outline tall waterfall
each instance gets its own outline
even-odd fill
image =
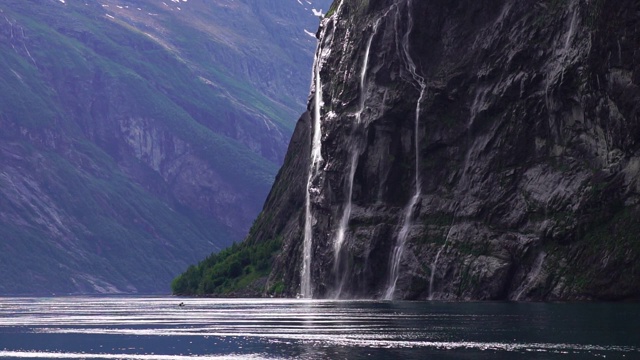
[[[413,19],[411,11],[412,0],[407,0],[408,20],[407,30],[402,39],[402,49],[406,62],[406,66],[413,79],[420,88],[420,95],[417,101],[415,113],[414,143],[415,149],[415,192],[405,210],[401,229],[399,232],[397,241],[391,257],[388,281],[384,296],[384,300],[392,300],[394,295],[399,274],[400,264],[402,260],[408,235],[413,223],[413,218],[415,207],[421,195],[420,173],[419,140],[419,132],[421,104],[426,94],[427,85],[423,77],[417,74],[417,69],[409,51],[409,36],[413,27]]]
[[[311,157],[307,182],[305,208],[305,221],[302,260],[301,274],[300,295],[304,298],[313,298],[313,288],[311,273],[311,269],[313,258],[312,250],[313,246],[313,227],[315,219],[313,214],[311,194],[318,190],[313,188],[313,182],[320,172],[323,160],[322,155],[322,113],[321,109],[323,105],[321,71],[324,60],[330,53],[323,51],[323,45],[329,21],[336,21],[343,5],[343,0],[341,0],[337,9],[332,16],[323,19],[320,26],[321,30],[316,51],[313,67],[313,81],[314,101],[313,105],[314,109],[313,116],[311,150]]]
[[[314,219],[311,209],[311,194],[314,176],[318,173],[319,167],[322,161],[321,146],[321,117],[322,95],[322,85],[320,77],[320,64],[319,60],[320,44],[319,43],[314,62],[314,110],[311,148],[311,157],[310,166],[307,183],[304,236],[303,251],[303,257],[301,279],[301,286],[300,293],[303,298],[313,298],[313,289],[311,281],[312,243],[313,237],[312,228]]]
[[[342,256],[345,237],[349,221],[351,215],[352,205],[353,187],[355,174],[358,163],[358,158],[362,150],[361,141],[354,139],[351,143],[349,150],[350,155],[349,172],[346,183],[346,194],[342,217],[341,218],[334,242],[334,271],[339,285],[333,297],[340,298],[342,295],[346,275],[345,268],[341,269]],[[366,101],[366,77],[369,59],[370,51],[373,39],[377,31],[381,18],[374,23],[372,32],[369,37],[366,46],[362,67],[360,74],[360,85],[359,106],[355,116],[354,133],[357,128],[361,126],[362,118],[362,113],[364,112]]]

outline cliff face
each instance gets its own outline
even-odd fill
[[[638,117],[640,69],[640,15],[640,5],[635,1],[530,1],[496,0],[489,1],[337,0],[321,24],[308,116],[302,117],[286,160],[248,242],[257,242],[281,236],[284,244],[265,289],[282,288],[288,296],[470,300],[475,299],[545,300],[586,299],[622,299],[640,296],[640,197],[640,125]]]
[[[315,40],[303,31],[317,26],[317,17],[295,1],[280,4],[251,1],[152,1],[8,0],[0,4],[0,269],[0,294],[167,292],[172,278],[189,264],[242,238],[260,209],[281,161],[294,124],[291,120],[303,108],[308,76]],[[275,77],[275,69],[282,69],[289,76]],[[244,27],[236,26],[241,17]]]

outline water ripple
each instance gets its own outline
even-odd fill
[[[570,359],[615,356],[640,357],[637,332],[628,332],[640,313],[637,305],[567,305],[459,304],[357,301],[309,301],[270,299],[201,299],[109,297],[64,297],[47,299],[25,298],[0,298],[0,358],[12,358],[173,360],[192,359],[330,359],[339,351],[341,357],[353,358],[382,359],[401,354],[405,359],[420,358],[425,354],[476,354],[491,353],[491,359],[534,358],[537,352]],[[604,308],[608,317],[595,316]],[[133,343],[131,348],[122,347],[120,343]]]

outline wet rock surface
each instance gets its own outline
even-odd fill
[[[315,297],[382,298],[389,285],[392,254],[397,247],[404,214],[417,187],[420,196],[413,210],[393,298],[460,300],[578,300],[639,298],[640,294],[640,209],[638,201],[640,161],[639,82],[640,6],[636,1],[407,1],[373,0],[366,2],[336,1],[322,27],[316,67],[320,65],[322,153],[321,170],[308,188],[309,165],[304,160],[310,150],[316,90],[312,90],[308,108],[312,119],[302,117],[279,178],[248,242],[282,235],[285,245],[265,288],[282,283],[288,296],[299,294],[305,221],[312,221],[311,276]],[[333,248],[351,186],[351,214],[339,258]],[[352,185],[349,179],[353,142],[361,142]],[[306,217],[303,203],[307,191],[311,191],[311,218]],[[370,35],[370,58],[361,83],[362,66]],[[425,96],[420,100],[420,78],[426,83]],[[360,101],[367,104],[361,114],[357,114]],[[416,110],[420,118],[416,135]],[[356,113],[363,121],[356,125]]]

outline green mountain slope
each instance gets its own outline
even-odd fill
[[[213,34],[230,25],[216,21],[222,2],[191,1],[179,10],[151,1],[36,1],[8,0],[0,5],[0,174],[0,294],[123,292],[167,292],[169,281],[189,264],[241,238],[260,208],[282,158],[295,116],[304,100],[290,96],[292,88],[307,82],[307,64],[297,64],[298,56],[310,64],[313,42],[297,23],[300,41],[287,42],[290,22],[274,41],[262,41],[264,49],[250,55],[247,51],[229,52],[228,48],[244,49],[247,34],[233,35],[222,44]],[[236,66],[252,73],[254,61],[268,68],[280,62],[296,80],[266,83],[264,76],[244,75]],[[261,7],[247,2],[240,11],[248,22],[246,28],[263,27],[266,20],[253,12]],[[318,23],[312,16],[297,8],[295,19]],[[265,50],[275,54],[268,62],[251,59]],[[210,30],[207,24],[219,26]],[[223,54],[227,61],[218,61]]]

